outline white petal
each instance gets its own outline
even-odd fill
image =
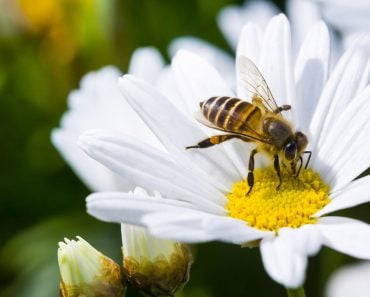
[[[86,153],[112,170],[124,178],[130,181],[134,184],[149,189],[155,189],[169,197],[177,197],[182,200],[192,202],[196,205],[201,206],[212,211],[223,211],[223,205],[225,202],[225,196],[214,188],[206,183],[202,183],[200,179],[190,171],[183,168],[175,163],[168,154],[162,153],[138,141],[127,136],[122,136],[100,131],[91,131],[80,136],[80,144]]]
[[[101,220],[110,222],[125,223],[147,227],[153,235],[162,238],[179,240],[183,242],[201,242],[217,240],[236,243],[242,243],[259,239],[265,237],[271,236],[271,232],[262,232],[250,227],[246,226],[245,222],[221,216],[210,215],[204,212],[191,209],[193,206],[187,203],[166,198],[156,198],[138,195],[133,196],[131,193],[110,193],[109,192],[92,194],[87,199],[87,212],[91,215]]]
[[[100,70],[88,73],[82,78],[79,89],[71,92],[68,98],[68,103],[69,109],[62,117],[59,129],[53,131],[52,138],[52,142],[76,173],[86,184],[91,190],[128,190],[133,186],[94,160],[84,154],[77,145],[78,136],[83,132],[89,129],[100,128],[110,129],[115,131],[119,131],[131,135],[135,135],[146,140],[154,146],[159,147],[161,146],[159,142],[127,103],[123,100],[117,86],[117,82],[120,72],[115,67],[105,67]],[[127,121],[131,124],[127,125]]]
[[[235,5],[231,5],[226,7],[222,9],[218,16],[218,24],[221,30],[224,34],[229,43],[235,48],[237,44],[240,33],[244,25],[248,22],[252,22],[257,24],[263,27],[267,24],[271,17],[279,13],[278,7],[274,6],[272,2],[263,0],[246,1],[243,7]]]
[[[186,50],[196,54],[215,67],[231,88],[235,88],[235,73],[234,60],[231,56],[221,49],[201,39],[193,37],[181,37],[175,39],[171,41],[169,48],[170,56],[173,57],[181,50]]]
[[[198,55],[184,50],[180,50],[173,59],[171,66],[175,75],[178,87],[184,99],[187,100],[188,110],[191,115],[199,109],[199,102],[207,99],[213,96],[233,96],[233,92],[213,66],[209,64]]]
[[[346,297],[350,296],[359,297],[369,297],[370,285],[369,281],[370,277],[370,264],[367,260],[367,262],[363,262],[345,266],[334,272],[334,273],[330,278],[326,286],[326,292],[325,296],[330,297]]]
[[[248,226],[243,221],[227,217],[212,215],[192,210],[187,210],[180,213],[166,213],[162,212],[146,215],[143,219],[143,221],[148,227],[152,234],[159,237],[166,238],[183,242],[199,242],[200,235],[204,236],[202,241],[219,241],[230,242],[236,244],[241,244],[267,237],[272,236],[273,232],[264,232]],[[199,234],[194,238],[192,234]]]
[[[262,46],[261,59],[260,65],[261,65],[260,71],[264,76],[278,105],[287,104],[291,104],[294,97],[294,81],[291,51],[291,40],[289,20],[282,14],[281,14],[271,19],[266,29]],[[287,113],[287,117],[289,117],[289,113]]]
[[[172,104],[161,94],[151,86],[135,77],[126,75],[119,80],[119,85],[124,96],[129,102],[133,108],[141,117],[159,139],[172,156],[173,155],[181,165],[193,170],[195,172],[203,175],[203,178],[209,181],[209,183],[216,183],[225,189],[229,189],[234,181],[238,179],[235,169],[227,158],[221,154],[220,149],[194,150],[185,150],[186,146],[193,145],[206,138],[206,136],[195,122],[192,122]]]
[[[352,100],[341,114],[337,116],[336,122],[327,134],[325,142],[321,145],[317,151],[316,157],[312,165],[320,171],[325,180],[332,186],[332,190],[334,191],[343,187],[369,167],[370,163],[370,141],[368,137],[370,130],[370,124],[369,120],[370,114],[370,87],[368,87]]]
[[[343,0],[326,0],[321,2],[321,9],[323,16],[329,23],[337,28],[337,29],[342,30],[346,33],[357,30],[365,29],[370,27],[370,22],[369,18],[370,10],[370,6],[368,1],[358,0],[349,1]]]
[[[156,197],[151,197],[147,195],[137,195],[133,196],[132,193],[114,192],[106,192],[102,193],[95,193],[88,196],[86,200],[87,212],[91,215],[101,220],[110,222],[125,223],[136,225],[143,225],[142,219],[144,215],[155,212],[164,211],[180,213],[187,208],[193,208],[193,206],[185,202],[178,201],[174,199],[167,199]]]
[[[243,29],[239,39],[236,57],[243,56],[247,57],[255,63],[257,67],[260,67],[260,60],[262,40],[263,33],[262,29],[253,23],[248,23]],[[237,94],[239,98],[249,98],[249,92],[246,91],[241,83],[238,83]],[[239,78],[237,72],[237,81],[240,81],[240,76]]]
[[[306,254],[310,256],[316,255],[320,249],[322,244],[322,240],[321,235],[317,229],[315,225],[308,224],[301,227],[297,229],[290,229],[290,228],[279,230],[279,235],[285,236],[285,240],[286,240],[293,246],[294,246],[297,251],[303,254]],[[288,232],[289,236],[286,236],[285,232]]]
[[[245,56],[252,60],[259,68],[262,40],[263,32],[261,28],[254,23],[249,23],[244,26],[239,39],[237,50],[237,56]]]
[[[75,142],[79,134],[89,129],[104,129],[116,131],[135,136],[152,145],[159,148],[163,148],[159,142],[140,118],[125,100],[123,100],[118,88],[117,83],[120,74],[117,69],[110,67],[106,67],[98,71],[89,73],[82,78],[80,89],[71,92],[68,98],[68,104],[70,109],[63,117],[61,121],[61,128],[66,129],[75,135]]]
[[[321,19],[319,8],[314,1],[310,0],[298,0],[300,1],[292,0],[286,0],[286,8],[288,17],[291,23],[292,32],[293,38],[293,49],[294,53],[297,53],[301,44],[308,33],[317,21]]]
[[[349,208],[365,203],[370,202],[370,175],[365,177],[361,178],[350,183],[342,190],[340,190],[331,194],[332,201],[325,207],[315,214],[315,217],[319,217],[324,215],[330,213],[334,212],[338,210]]]
[[[294,103],[293,110],[296,127],[304,131],[308,131],[309,124],[326,81],[327,77],[329,63],[330,43],[328,30],[326,26],[323,22],[318,22],[312,29],[304,41],[300,50],[296,63],[295,69],[296,91],[296,99]]]
[[[163,69],[159,75],[155,84],[159,92],[161,92],[173,105],[177,107],[178,111],[182,112],[185,116],[189,117],[189,119],[193,120],[193,115],[190,115],[187,111],[187,103],[183,99],[179,90],[176,84],[176,80],[173,72],[171,67],[168,66]]]
[[[265,269],[272,279],[288,288],[296,288],[301,286],[304,282],[307,263],[307,254],[300,249],[299,242],[296,241],[296,234],[299,234],[299,229],[295,230],[288,228],[279,230],[279,235],[273,238],[267,238],[263,239],[260,245],[261,253]],[[308,242],[307,238],[304,242]]]
[[[125,191],[130,189],[134,186],[127,181],[126,181],[110,170],[95,160],[91,158],[81,151],[77,144],[77,136],[68,134],[70,132],[62,129],[54,129],[51,136],[52,143],[67,162],[86,185],[93,191],[118,191],[120,190]]]
[[[349,255],[355,257],[363,259],[370,259],[370,226],[367,224],[357,220],[339,217],[324,217],[320,218],[316,226],[323,236],[323,244],[328,246],[338,251]]]
[[[129,68],[129,73],[136,76],[141,78],[148,82],[153,83],[156,81],[158,76],[164,67],[165,63],[160,53],[156,48],[152,47],[145,47],[136,49],[131,58]]]
[[[310,142],[314,150],[321,147],[322,144],[326,142],[327,135],[337,118],[345,109],[349,103],[365,86],[369,80],[369,71],[367,54],[353,48],[352,48],[343,55],[330,77],[324,89],[319,101],[310,125],[310,134],[316,137]],[[313,159],[315,159],[315,155],[313,155]]]

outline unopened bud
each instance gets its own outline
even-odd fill
[[[87,242],[80,237],[77,237],[77,240],[71,240],[65,239],[65,242],[59,242],[58,259],[61,276],[60,289],[60,296],[65,297],[123,297],[125,293],[125,288],[122,282],[121,270],[118,264],[98,251]]]
[[[174,296],[176,292],[188,281],[192,257],[190,251],[186,245],[169,240],[159,239],[152,236],[145,228],[122,224],[123,258],[124,273],[130,284],[141,292],[145,296],[151,296],[155,297],[162,296]]]

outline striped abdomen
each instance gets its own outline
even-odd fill
[[[262,113],[259,107],[237,98],[224,96],[220,97],[212,97],[207,100],[200,103],[200,107],[203,114],[207,120],[216,126],[228,131],[241,132],[250,130],[259,131],[261,128],[261,121]]]

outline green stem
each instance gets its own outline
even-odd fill
[[[288,297],[305,297],[305,292],[303,287],[299,287],[301,288],[293,289],[288,289],[287,287],[287,293]]]

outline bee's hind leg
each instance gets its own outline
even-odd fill
[[[247,194],[248,196],[252,190],[254,183],[254,157],[257,152],[258,152],[257,149],[253,149],[251,152],[249,160],[248,170],[249,170],[247,178],[248,184],[250,188]]]
[[[282,181],[280,169],[280,162],[279,157],[280,156],[276,155],[274,157],[274,168],[277,174],[279,181],[279,183],[276,189],[277,190],[279,189],[282,183]]]
[[[238,138],[238,135],[229,134],[225,134],[223,135],[218,135],[212,136],[199,142],[198,144],[191,146],[187,146],[186,149],[199,148],[205,148],[210,147],[214,145],[216,145],[233,138]]]

